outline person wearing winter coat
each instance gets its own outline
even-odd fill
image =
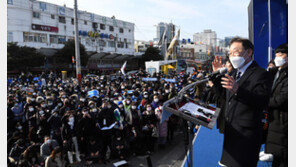
[[[79,163],[81,161],[80,156],[80,154],[78,146],[78,139],[80,135],[78,129],[78,123],[76,119],[72,113],[70,113],[66,118],[65,122],[63,123],[62,130],[62,135],[63,145],[64,145],[66,150],[67,150],[68,159],[70,164],[73,164],[73,158],[72,149],[72,145],[74,145],[75,149],[75,153],[76,159]]]
[[[272,92],[269,103],[267,111],[269,114],[269,124],[266,142],[265,147],[265,153],[261,152],[259,156],[260,160],[264,161],[273,160],[272,167],[284,167],[288,166],[288,44],[281,44],[275,51],[275,64],[277,68],[271,69],[268,71],[274,74],[274,79],[272,88]]]

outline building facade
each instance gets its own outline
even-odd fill
[[[21,46],[33,47],[41,50],[44,49],[59,49],[63,47],[65,42],[69,40],[74,40],[75,36],[74,27],[74,9],[65,6],[61,6],[36,0],[7,0],[7,42],[16,42]],[[80,42],[85,46],[87,52],[91,52],[95,54],[109,54],[130,55],[134,55],[134,23],[118,20],[114,17],[110,18],[85,11],[78,11],[78,25]]]
[[[193,42],[200,43],[200,44],[204,44],[212,46],[216,46],[217,36],[216,32],[211,30],[212,29],[207,29],[200,33],[195,33],[193,36]]]

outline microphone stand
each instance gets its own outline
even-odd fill
[[[185,159],[187,159],[187,166],[189,167],[193,167],[193,159],[192,155],[193,149],[193,143],[195,140],[200,130],[201,126],[199,126],[200,125],[202,125],[208,128],[212,129],[220,112],[220,108],[216,108],[216,110],[215,114],[214,114],[211,122],[207,124],[206,123],[201,121],[197,121],[194,117],[187,115],[179,111],[180,107],[178,104],[178,102],[182,101],[185,94],[187,90],[199,84],[201,84],[209,81],[210,79],[211,78],[207,77],[203,79],[190,84],[181,89],[178,94],[174,97],[164,102],[163,106],[163,110],[174,114],[184,119],[182,120],[187,122],[185,123],[187,124],[184,123],[185,128],[184,132],[186,136],[185,140],[185,150],[189,150],[188,151],[185,158],[183,162],[183,167],[185,163]],[[193,134],[193,130],[191,125],[198,125],[198,126],[197,132]],[[177,109],[175,109],[168,107],[172,104],[173,104],[175,105]],[[193,99],[189,99],[194,101],[196,101]],[[186,141],[188,138],[188,142]]]

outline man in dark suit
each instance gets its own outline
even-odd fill
[[[268,131],[265,148],[265,153],[261,153],[260,160],[263,161],[273,160],[272,167],[288,167],[288,48],[287,44],[281,44],[275,51],[275,57],[274,61],[277,68],[275,68],[268,70],[274,75],[274,80],[272,88],[272,92],[270,100],[268,107],[269,119],[269,126]]]
[[[214,80],[214,86],[218,87],[222,87],[226,89],[226,94],[225,101],[226,99],[225,114],[225,128],[223,148],[222,156],[219,162],[220,166],[235,167],[256,167],[258,159],[261,144],[262,130],[261,120],[262,116],[262,112],[268,105],[270,94],[272,81],[270,75],[263,69],[259,67],[257,63],[253,59],[253,45],[249,40],[240,38],[235,38],[230,42],[229,57],[231,63],[235,69],[234,73],[231,76],[227,74],[220,80]],[[217,56],[212,63],[213,71],[217,71],[219,68],[223,67],[221,58],[220,61]]]

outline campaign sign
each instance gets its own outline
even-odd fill
[[[157,81],[157,78],[142,78],[142,81]]]
[[[90,98],[94,96],[99,97],[99,93],[98,90],[92,90],[87,92],[88,94],[89,99]]]

